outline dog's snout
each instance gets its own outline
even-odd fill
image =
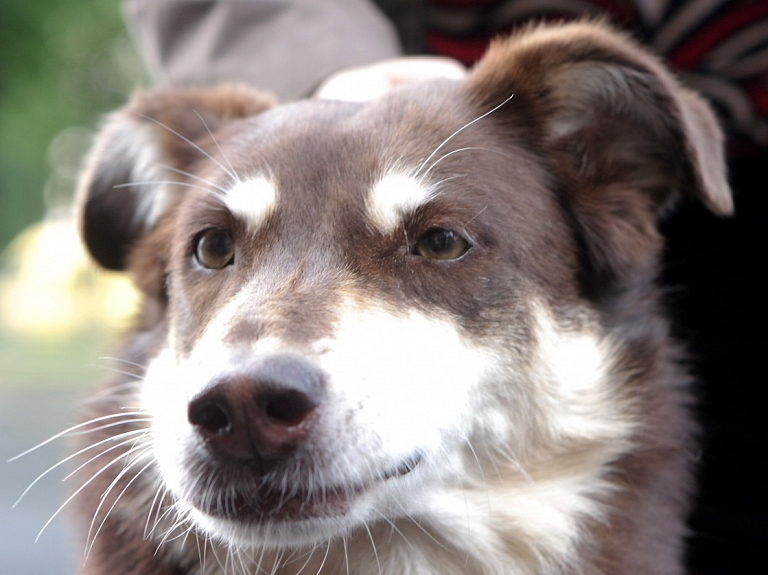
[[[189,403],[187,418],[215,454],[221,457],[243,461],[255,460],[272,461],[285,457],[304,441],[311,428],[324,393],[321,374],[311,363],[297,356],[281,355],[267,358],[250,370],[221,380]]]

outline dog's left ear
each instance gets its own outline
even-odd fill
[[[233,121],[260,113],[274,104],[273,97],[247,87],[234,85],[223,85],[207,88],[183,88],[137,92],[124,108],[108,116],[95,141],[79,182],[77,204],[82,238],[91,255],[99,264],[108,269],[122,270],[127,267],[130,253],[139,239],[151,230],[173,203],[173,195],[179,187],[172,184],[181,180],[203,156],[215,153],[218,145],[213,137],[216,130]]]
[[[656,226],[659,218],[682,196],[695,197],[717,214],[731,214],[733,207],[723,158],[723,137],[711,109],[698,96],[682,87],[657,59],[627,37],[601,24],[583,22],[553,26],[532,27],[520,34],[496,42],[470,75],[466,88],[479,111],[491,109],[514,93],[514,98],[494,115],[501,126],[511,113],[517,125],[530,126],[535,146],[549,159],[566,206],[571,213],[585,250],[588,270],[587,286],[596,296],[605,288],[620,287],[639,271],[652,278],[661,242]]]

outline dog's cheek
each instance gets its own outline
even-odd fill
[[[320,366],[329,375],[333,393],[354,412],[353,425],[370,438],[368,448],[388,459],[408,456],[416,452],[440,452],[450,443],[465,435],[470,428],[476,411],[473,407],[484,394],[479,388],[492,372],[495,360],[490,351],[471,345],[462,335],[455,322],[445,317],[428,317],[413,310],[400,313],[385,311],[384,307],[347,305],[339,315],[334,335],[316,343]]]
[[[185,479],[183,462],[180,457],[192,440],[187,419],[187,406],[188,386],[184,384],[187,378],[178,365],[174,353],[170,348],[165,348],[149,365],[142,385],[141,400],[142,407],[152,418],[152,439],[153,453],[165,485],[173,493],[177,495],[181,494]]]
[[[537,417],[529,418],[526,431],[528,445],[519,446],[519,453],[532,449],[557,455],[579,447],[602,452],[604,448],[619,451],[626,447],[637,427],[636,410],[629,390],[615,385],[616,358],[620,355],[620,350],[607,333],[602,335],[595,322],[583,317],[580,326],[563,326],[543,304],[533,306],[535,327],[530,356],[530,371],[525,375],[532,411]]]

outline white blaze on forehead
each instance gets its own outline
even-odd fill
[[[428,201],[435,193],[434,187],[413,177],[403,173],[389,173],[384,176],[375,184],[370,193],[367,204],[369,218],[382,232],[389,233],[396,229],[403,215],[414,210]]]
[[[224,201],[228,208],[235,216],[243,219],[251,228],[258,229],[277,204],[277,189],[274,182],[264,177],[257,177],[251,179],[240,181],[227,191],[224,197]]]

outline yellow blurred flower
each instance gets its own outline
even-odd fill
[[[70,218],[50,218],[29,227],[18,236],[0,257],[0,329],[6,333],[33,337],[64,338],[95,329],[123,327],[136,309],[138,297],[127,276],[98,270],[85,253]]]

